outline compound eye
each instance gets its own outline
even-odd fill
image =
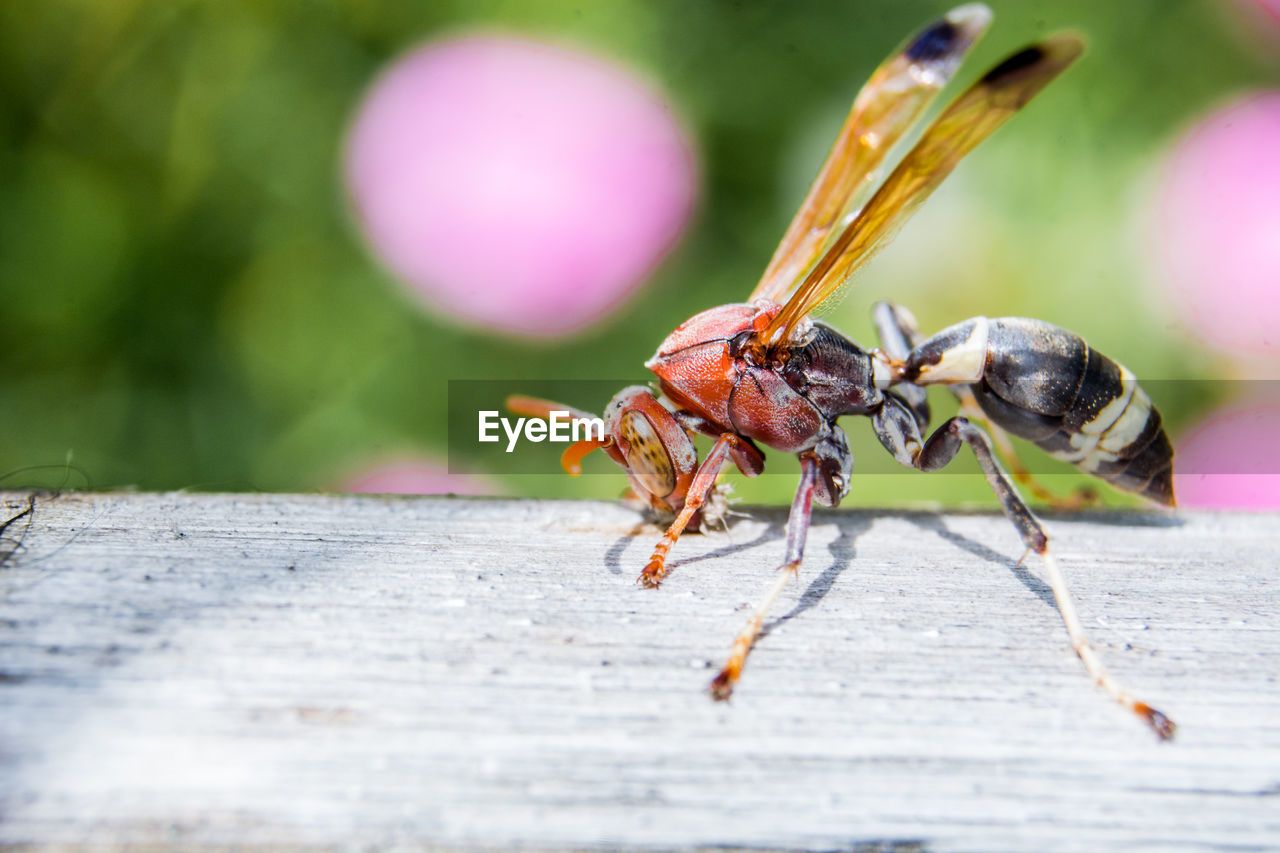
[[[648,419],[636,411],[627,411],[621,418],[619,426],[629,467],[632,473],[647,490],[659,497],[665,497],[675,491],[676,477],[673,463],[667,450],[660,437]]]

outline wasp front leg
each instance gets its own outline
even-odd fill
[[[750,441],[731,433],[723,433],[718,438],[712,449],[697,470],[690,485],[682,507],[663,537],[655,547],[650,560],[636,581],[644,587],[656,588],[667,575],[666,560],[668,553],[695,515],[703,506],[715,485],[717,477],[726,459],[732,455],[744,474],[755,477],[763,468],[763,457]]]
[[[1054,595],[1073,647],[1092,679],[1120,704],[1138,715],[1163,739],[1171,738],[1177,726],[1166,715],[1134,697],[1108,673],[1085,633],[1064,576],[1048,548],[1048,538],[1042,526],[1016,491],[992,455],[990,446],[983,432],[963,417],[953,417],[937,429],[927,441],[922,442],[914,417],[908,408],[893,398],[887,397],[884,406],[872,416],[874,429],[881,442],[902,464],[925,471],[937,471],[956,457],[962,443],[969,445],[1006,513],[1017,529],[1028,549],[1037,553],[1043,560]]]

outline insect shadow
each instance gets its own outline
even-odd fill
[[[838,513],[823,513],[814,517],[834,520],[837,530],[837,536],[827,547],[833,559],[831,564],[809,583],[795,604],[790,610],[767,623],[761,630],[760,637],[764,637],[784,623],[817,605],[832,588],[839,577],[852,563],[856,555],[856,540],[870,529],[873,518],[871,514],[842,512]]]
[[[870,529],[873,517],[866,514],[824,513],[820,517],[835,523],[838,536],[827,546],[833,560],[830,565],[810,581],[791,610],[772,620],[762,628],[761,637],[787,621],[816,606],[832,588],[839,577],[849,566],[856,555],[856,540]],[[765,527],[751,540],[727,545],[680,561],[673,568],[689,565],[704,560],[721,558],[758,547],[776,539],[785,532],[786,517],[782,512],[771,513]],[[605,554],[605,565],[612,574],[622,574],[621,556],[634,539],[647,528],[648,524],[640,523],[626,534],[618,538]]]
[[[1131,528],[1136,527],[1171,528],[1184,526],[1187,522],[1182,518],[1165,511],[1146,511],[1138,510],[1111,511],[1099,510],[1084,512],[1052,511],[1038,511],[1042,518],[1069,520],[1077,520],[1086,519],[1093,524]]]
[[[975,556],[994,564],[1009,568],[1015,577],[1029,590],[1051,608],[1057,610],[1057,603],[1051,587],[1029,571],[1022,567],[1020,561],[1011,560],[1007,555],[996,551],[981,543],[968,538],[949,529],[940,516],[927,513],[913,514],[902,516],[907,520],[922,529],[934,533],[946,541]]]
[[[728,556],[760,545],[777,538],[785,528],[785,516],[779,515],[768,520],[767,525],[756,537],[749,541],[729,544],[701,555],[693,556],[673,564],[673,568],[691,564],[704,560]],[[605,554],[605,565],[612,574],[623,574],[621,563],[621,555],[634,540],[638,536],[650,527],[646,522],[638,523],[630,532],[620,537]],[[731,522],[727,530],[732,530],[733,525]]]

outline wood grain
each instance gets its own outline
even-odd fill
[[[434,845],[463,848],[716,847],[937,850],[1280,849],[1280,601],[1277,596],[1280,525],[1275,515],[1185,513],[1053,515],[1047,523],[1087,627],[1112,673],[1180,724],[1178,740],[1164,745],[1087,681],[1035,564],[1016,569],[1021,550],[1012,528],[998,514],[842,511],[817,513],[799,585],[784,598],[730,705],[711,703],[704,688],[782,553],[783,511],[759,508],[724,532],[681,539],[670,580],[657,592],[633,585],[658,531],[618,504],[484,499],[123,493],[36,495],[33,512],[4,529],[0,582],[0,843],[48,845]],[[27,494],[0,493],[8,518],[26,507]]]

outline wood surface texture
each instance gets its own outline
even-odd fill
[[[754,509],[727,530],[680,540],[669,580],[656,592],[633,584],[659,532],[621,504],[428,497],[66,493],[34,495],[33,510],[3,530],[0,594],[0,844],[127,846],[437,846],[449,848],[788,848],[878,850],[1121,850],[1280,849],[1280,519],[1269,514],[1105,513],[1048,516],[1046,523],[1086,627],[1115,677],[1180,724],[1177,739],[1167,745],[1090,683],[1073,653],[1036,559],[1017,568],[1022,546],[1000,514],[846,510],[816,512],[800,582],[784,595],[731,703],[712,703],[704,689],[782,555],[785,509]],[[27,493],[0,493],[6,519],[28,508]]]

